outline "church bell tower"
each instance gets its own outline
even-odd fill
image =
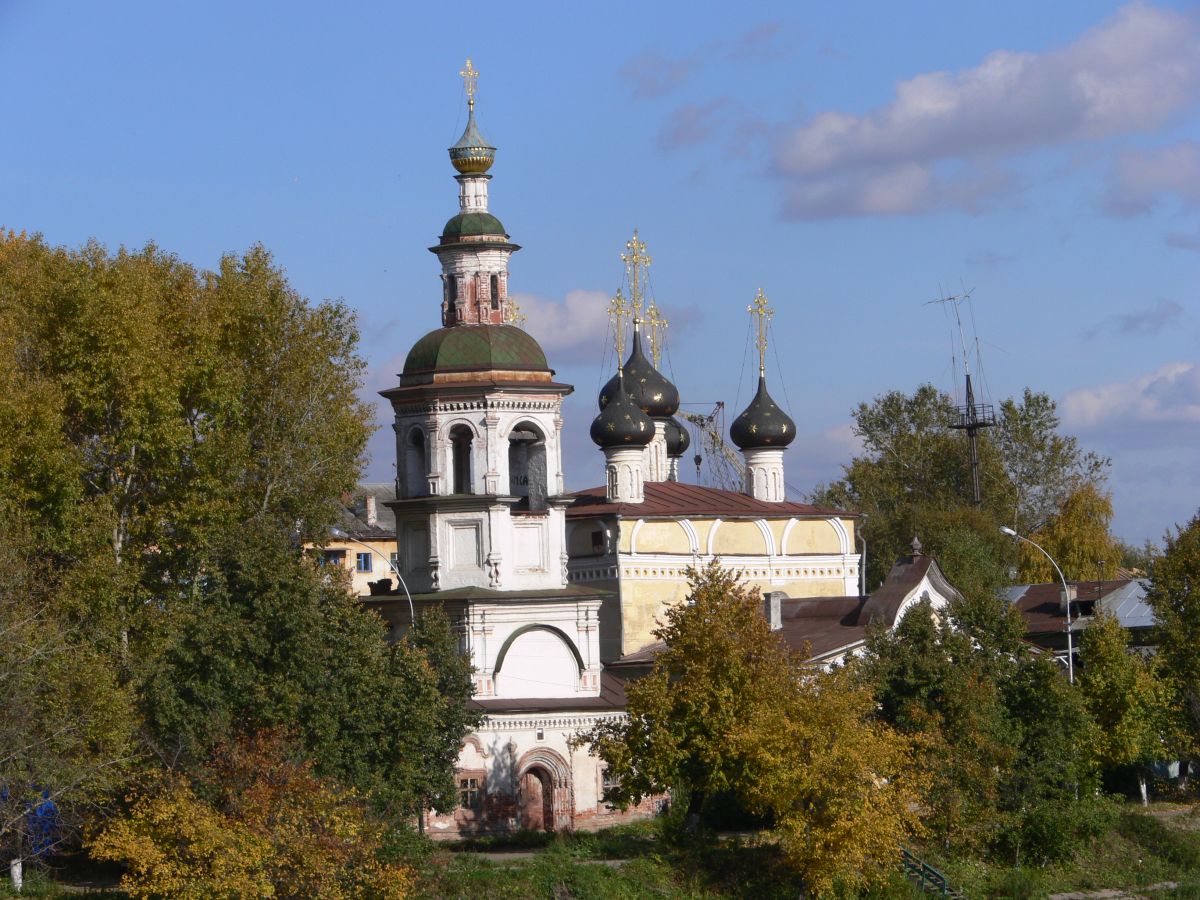
[[[393,405],[396,442],[397,500],[392,504],[397,520],[398,564],[407,585],[416,593],[478,586],[503,591],[557,589],[566,585],[565,506],[562,463],[562,400],[573,388],[557,382],[537,341],[516,324],[519,314],[508,293],[508,263],[516,249],[498,218],[489,211],[488,189],[496,151],[481,135],[476,120],[475,101],[477,73],[469,59],[463,71],[468,101],[468,120],[463,136],[448,152],[458,186],[459,212],[448,220],[433,251],[441,265],[441,327],[423,336],[410,348],[398,386],[381,392]]]

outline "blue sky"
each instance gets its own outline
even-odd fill
[[[1031,386],[1058,399],[1066,430],[1111,458],[1117,533],[1136,543],[1192,516],[1200,502],[1200,12],[1193,4],[1084,2],[980,4],[775,3],[511,4],[109,3],[0,0],[0,52],[8,85],[0,146],[0,224],[74,246],[93,236],[112,248],[151,241],[201,266],[262,241],[309,298],[340,297],[360,312],[371,392],[392,384],[410,344],[439,322],[438,265],[427,249],[458,204],[445,149],[461,134],[465,113],[459,70],[469,54],[480,71],[479,125],[498,150],[490,204],[519,245],[510,280],[561,378],[577,386],[567,405],[569,487],[601,482],[601,458],[586,438],[604,360],[604,300],[621,283],[620,249],[635,225],[650,247],[653,292],[670,317],[670,373],[695,409],[723,399],[734,413],[752,394],[745,308],[761,285],[776,308],[769,373],[773,392],[799,423],[800,437],[788,453],[788,481],[802,491],[836,476],[855,448],[848,413],[861,400],[928,381],[953,390],[950,329],[932,297],[971,288],[988,398],[997,401]],[[391,478],[390,429],[373,439],[372,477]]]

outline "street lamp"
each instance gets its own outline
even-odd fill
[[[410,624],[415,627],[415,611],[411,594],[396,564],[370,545],[351,537],[347,532],[337,526],[331,526],[328,531],[329,535],[336,539],[356,544],[363,547],[383,559],[395,574],[406,595],[410,609]]]
[[[1046,550],[1035,542],[1019,534],[1011,528],[1006,526],[1000,526],[1001,533],[1032,546],[1042,553],[1049,561],[1058,575],[1063,588],[1063,596],[1066,606],[1066,630],[1067,638],[1069,683],[1073,684],[1073,650],[1072,627],[1070,604],[1070,595],[1066,580],[1059,566]]]

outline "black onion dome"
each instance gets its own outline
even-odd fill
[[[792,442],[795,436],[795,425],[792,419],[778,407],[768,394],[764,377],[760,375],[757,392],[750,404],[734,421],[730,428],[730,438],[741,449],[757,449],[769,447],[785,447]]]
[[[690,436],[685,426],[673,417],[667,420],[665,433],[667,448],[667,454],[669,458],[681,458],[690,446]]]
[[[590,429],[590,437],[602,449],[619,446],[644,447],[650,443],[655,433],[654,421],[643,412],[625,390],[623,380],[618,372],[615,386],[598,416],[594,419]]]
[[[640,333],[635,329],[631,353],[623,369],[625,389],[636,404],[648,415],[655,418],[666,418],[674,415],[678,410],[680,400],[677,388],[659,372],[645,356],[641,348]],[[599,404],[602,410],[614,394],[617,383],[616,375],[603,388],[599,397]]]

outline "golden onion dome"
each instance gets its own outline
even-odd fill
[[[494,161],[496,148],[487,143],[478,130],[474,114],[474,105],[473,100],[470,104],[467,126],[461,138],[448,150],[453,167],[461,174],[482,174],[488,172]]]

